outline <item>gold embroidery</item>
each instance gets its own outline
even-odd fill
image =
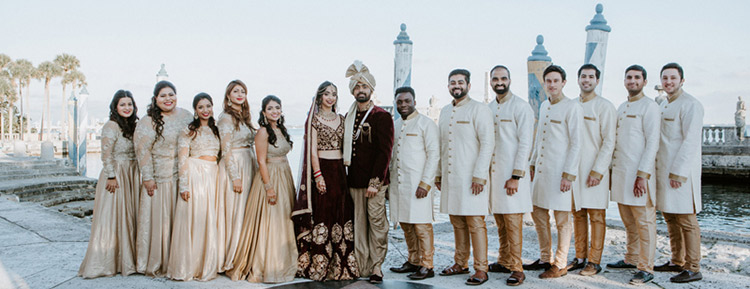
[[[674,118],[664,118],[665,121],[674,121]]]
[[[328,231],[327,227],[322,223],[317,224],[314,229],[312,234],[313,240],[314,243],[320,245],[324,244],[328,238]]]
[[[557,120],[550,120],[551,123],[561,124],[561,121]]]
[[[584,116],[584,119],[587,120],[596,121],[596,118],[592,117]]]
[[[341,120],[337,128],[335,129],[331,128],[331,127],[320,122],[317,117],[313,117],[312,126],[317,132],[318,141],[317,139],[318,150],[341,150],[343,146],[344,122],[343,117],[339,116]]]
[[[470,124],[470,121],[457,121],[458,124]]]
[[[504,122],[512,122],[512,120],[510,119],[502,119],[499,121]]]
[[[628,115],[625,117],[632,118],[636,118],[636,115]]]
[[[332,240],[334,243],[338,243],[341,241],[342,237],[342,227],[338,224],[334,224],[331,231],[332,239]]]
[[[406,136],[418,136],[418,134],[412,133],[407,133]]]

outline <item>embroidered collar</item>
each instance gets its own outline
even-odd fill
[[[498,104],[502,104],[506,102],[512,98],[513,94],[510,92],[508,92],[507,95],[500,99],[497,99],[497,96],[495,99],[497,103]]]
[[[630,102],[634,102],[639,100],[643,98],[645,96],[643,92],[641,91],[640,93],[635,96],[630,97],[629,95],[628,100]]]
[[[464,105],[470,101],[470,96],[466,95],[464,99],[457,103],[455,98],[452,102],[452,105],[456,107],[459,107]]]

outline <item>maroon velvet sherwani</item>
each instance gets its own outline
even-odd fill
[[[353,139],[351,164],[348,168],[347,179],[355,206],[354,228],[355,234],[355,257],[358,261],[361,276],[367,276],[373,274],[373,268],[380,268],[386,256],[388,227],[385,205],[385,196],[389,181],[389,165],[393,143],[393,120],[391,114],[375,105],[361,126],[361,132],[357,138]],[[354,130],[344,133],[355,133],[366,113],[366,111],[357,111]],[[374,197],[366,198],[365,194],[368,187],[375,187],[379,191]]]

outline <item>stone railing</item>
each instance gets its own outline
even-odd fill
[[[702,134],[702,141],[704,146],[708,145],[711,146],[721,146],[728,145],[732,146],[739,145],[750,145],[747,138],[741,142],[737,135],[737,129],[735,126],[721,125],[707,125],[703,127]]]

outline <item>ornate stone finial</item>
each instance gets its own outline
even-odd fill
[[[585,30],[587,31],[592,30],[600,30],[608,32],[611,32],[611,28],[607,23],[607,22],[602,13],[603,11],[603,6],[601,3],[597,4],[595,9],[596,13],[592,20],[591,20],[589,25],[587,25]]]
[[[161,64],[161,67],[157,75],[157,77],[168,77],[168,75],[165,68],[165,64]]]
[[[407,24],[403,23],[400,26],[400,30],[401,30],[397,38],[393,43],[394,45],[399,44],[413,44],[408,35],[406,32],[406,25]]]
[[[87,86],[84,84],[81,89],[79,93],[79,95],[89,95],[88,91],[87,90]]]
[[[537,36],[536,41],[537,44],[532,52],[531,51],[532,55],[527,58],[528,61],[551,61],[551,58],[549,57],[547,52],[543,45],[544,39],[542,35],[541,34]]]

